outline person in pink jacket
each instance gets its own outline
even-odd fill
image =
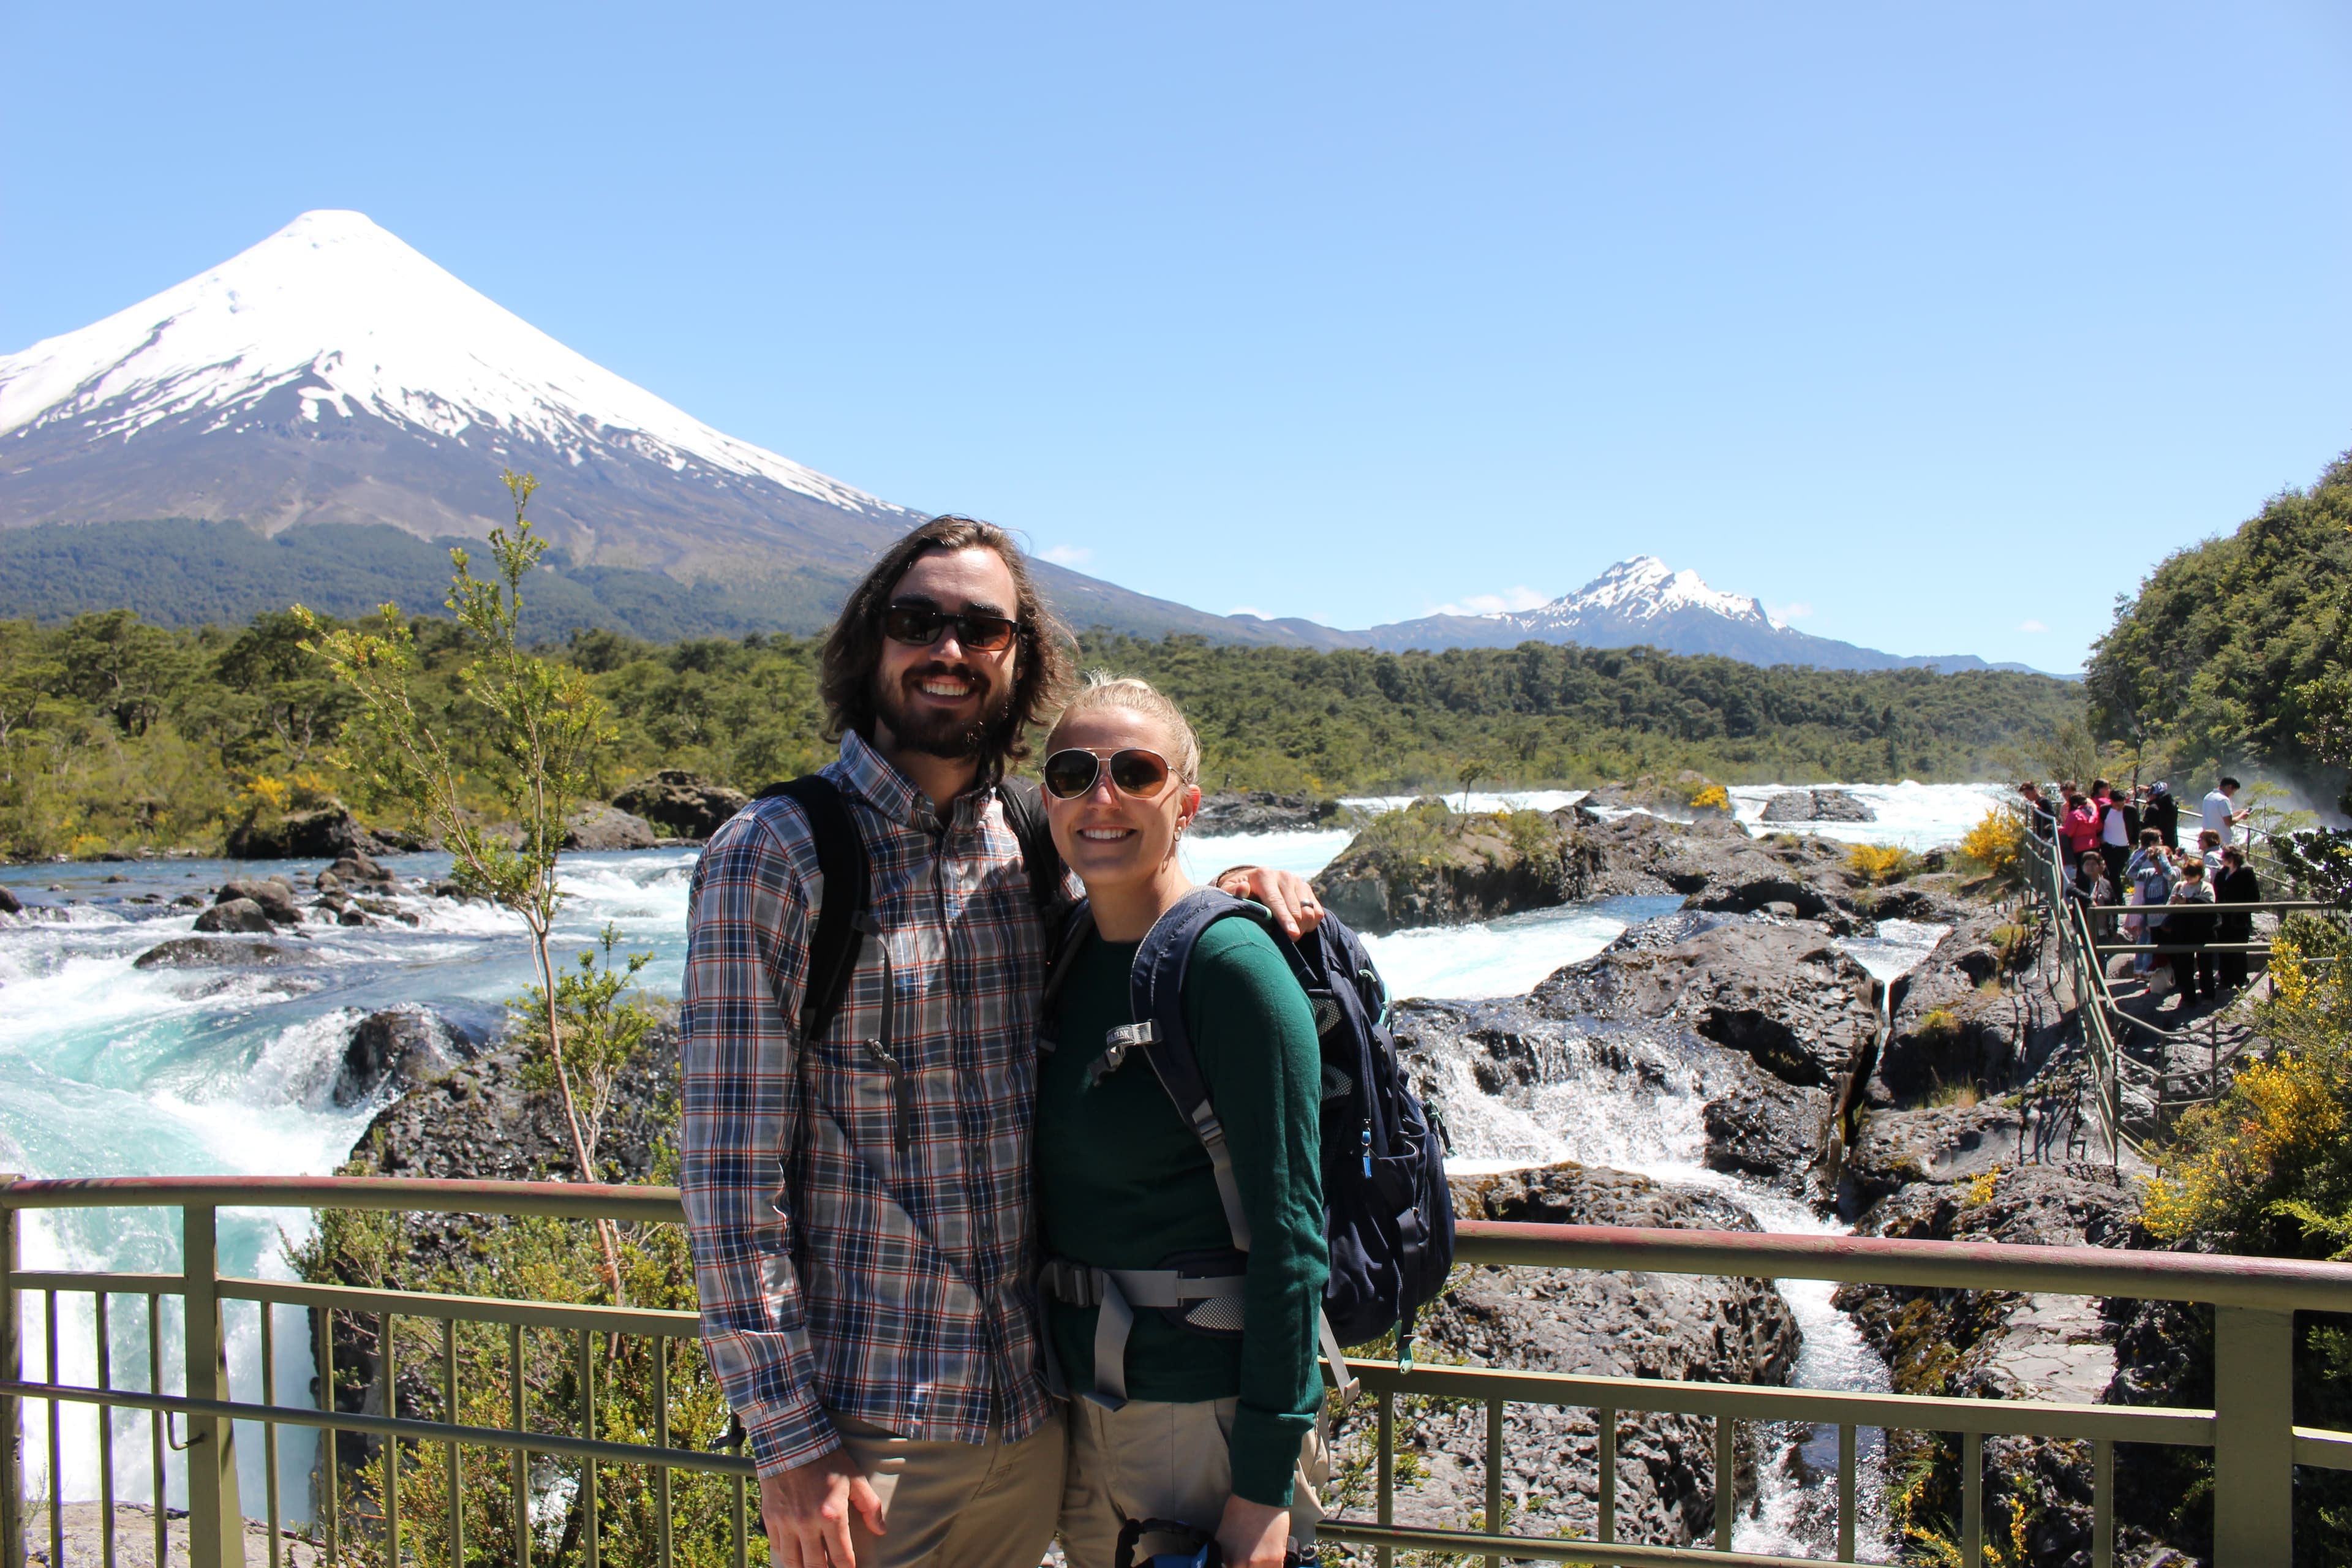
[[[2084,796],[2078,794],[2068,797],[2067,809],[2060,826],[2069,851],[2069,864],[2078,864],[2083,855],[2095,851],[2101,837],[2100,814]]]

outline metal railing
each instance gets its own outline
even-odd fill
[[[1986,1437],[2017,1435],[2089,1442],[2093,1449],[2095,1564],[2113,1563],[2116,1442],[2172,1444],[2213,1450],[2215,1568],[2263,1568],[2290,1560],[2294,1467],[2352,1469],[2352,1434],[2293,1426],[2293,1313],[2352,1309],[2352,1265],[2273,1259],[1867,1238],[1465,1222],[1458,1254],[1465,1265],[1809,1279],[1953,1289],[2023,1291],[2208,1303],[2215,1309],[2217,1404],[2209,1409],[1933,1397],[1723,1384],[1350,1361],[1377,1410],[1375,1519],[1327,1520],[1324,1539],[1373,1549],[1385,1565],[1398,1548],[1526,1561],[1687,1568],[1791,1568],[1811,1560],[1730,1551],[1737,1500],[1730,1478],[1738,1422],[1800,1422],[1838,1428],[1837,1561],[1856,1561],[1858,1430],[1871,1427],[1958,1435],[1963,1460],[1961,1562],[1983,1563]],[[280,1403],[264,1353],[260,1398],[237,1398],[226,1360],[227,1304],[256,1302],[266,1328],[279,1307],[308,1312],[319,1344],[331,1343],[324,1314],[359,1312],[440,1321],[491,1323],[583,1335],[616,1335],[674,1341],[695,1334],[693,1313],[415,1293],[226,1277],[218,1272],[215,1224],[221,1207],[352,1209],[677,1223],[684,1217],[675,1189],[494,1182],[249,1178],[0,1182],[0,1568],[24,1568],[27,1522],[20,1440],[25,1401],[46,1405],[51,1563],[61,1560],[59,1404],[99,1405],[100,1478],[110,1488],[112,1411],[146,1412],[159,1485],[166,1446],[184,1453],[189,1556],[197,1568],[245,1563],[247,1542],[235,1451],[236,1424],[258,1424],[268,1445],[282,1426],[383,1437],[386,1471],[440,1451],[453,1504],[461,1504],[457,1455],[465,1447],[566,1457],[583,1464],[589,1514],[580,1561],[597,1563],[596,1466],[641,1466],[651,1479],[658,1563],[670,1562],[667,1485],[673,1470],[718,1474],[732,1487],[732,1560],[749,1560],[748,1458],[672,1446],[660,1392],[648,1441],[626,1442],[520,1429],[454,1423],[335,1409],[323,1351],[319,1405]],[[1616,1542],[1618,1416],[1647,1411],[1715,1420],[1715,1533],[1711,1548]],[[1597,1540],[1531,1539],[1505,1529],[1504,1413],[1510,1403],[1589,1408],[1598,1413]],[[1397,1400],[1406,1394],[1482,1402],[1486,1409],[1484,1529],[1429,1529],[1394,1524]],[[36,1209],[157,1206],[180,1208],[185,1249],[180,1274],[27,1271],[20,1264],[20,1215]],[[60,1381],[57,1302],[69,1294],[146,1299],[152,1347],[160,1299],[177,1296],[186,1307],[185,1394],[162,1394],[160,1350],[145,1391],[112,1385],[102,1333],[95,1384]],[[465,1559],[461,1528],[429,1544],[402,1538],[395,1484],[373,1523],[418,1563]],[[329,1462],[312,1533],[332,1563],[347,1545]],[[18,1328],[34,1297],[45,1333],[44,1377],[26,1377]],[[270,1563],[279,1562],[280,1521],[274,1468],[266,1506]],[[185,1444],[169,1442],[174,1417],[186,1420]],[[455,1355],[443,1362],[455,1411]]]

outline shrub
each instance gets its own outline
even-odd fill
[[[1726,788],[1720,784],[1709,783],[1698,788],[1690,795],[1688,803],[1692,809],[1701,811],[1712,810],[1728,813],[1732,810],[1731,801]]]
[[[1848,869],[1867,884],[1876,886],[1900,881],[1915,869],[1916,860],[1910,852],[1897,846],[1853,845],[1848,851]]]
[[[1969,867],[2006,885],[2021,881],[2025,830],[2023,816],[2013,805],[1994,806],[1962,839],[1958,849],[1958,858]]]

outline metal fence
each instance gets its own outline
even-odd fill
[[[2352,1265],[2058,1247],[1465,1222],[1459,1257],[1471,1265],[1787,1279],[2202,1302],[2215,1307],[2217,1404],[2210,1409],[1927,1397],[1419,1364],[1409,1372],[1385,1361],[1349,1363],[1377,1406],[1375,1519],[1327,1521],[1324,1539],[1373,1548],[1384,1564],[1397,1549],[1565,1563],[1790,1568],[1806,1559],[1730,1552],[1736,1506],[1729,1471],[1739,1422],[1803,1422],[1838,1428],[1837,1561],[1856,1560],[1858,1428],[1957,1434],[1963,1461],[1961,1560],[1973,1568],[1984,1562],[1984,1439],[2014,1435],[2089,1442],[2094,1458],[2095,1563],[2113,1563],[2116,1443],[2172,1444],[2213,1451],[2216,1568],[2267,1568],[2289,1561],[2294,1467],[2352,1469],[2352,1434],[2293,1426],[2292,1343],[2295,1311],[2352,1310]],[[715,1474],[731,1488],[733,1562],[750,1559],[749,1458],[673,1446],[662,1393],[644,1442],[522,1430],[520,1393],[506,1427],[333,1410],[331,1378],[320,1376],[317,1404],[281,1402],[270,1373],[270,1325],[279,1310],[302,1312],[322,1348],[328,1312],[433,1320],[449,1347],[460,1321],[578,1335],[584,1376],[592,1336],[642,1336],[664,1344],[695,1336],[693,1313],[403,1292],[226,1277],[216,1268],[215,1217],[221,1207],[351,1209],[679,1223],[683,1215],[675,1189],[531,1183],[284,1178],[0,1181],[0,1568],[26,1563],[28,1510],[47,1501],[49,1563],[62,1559],[60,1405],[99,1405],[98,1472],[110,1503],[115,1412],[143,1413],[158,1481],[168,1448],[184,1455],[188,1555],[199,1568],[249,1561],[235,1449],[241,1424],[273,1447],[281,1426],[383,1437],[388,1466],[441,1464],[451,1506],[445,1529],[404,1535],[395,1485],[363,1521],[341,1508],[332,1463],[325,1465],[308,1537],[335,1563],[365,1528],[382,1562],[463,1563],[467,1553],[458,1456],[467,1447],[570,1458],[586,1467],[588,1516],[577,1560],[599,1563],[595,1467],[637,1467],[651,1487],[655,1562],[671,1563],[668,1489],[674,1471]],[[1615,1543],[1618,1415],[1674,1412],[1716,1421],[1715,1539],[1710,1548]],[[1505,1531],[1503,1414],[1510,1403],[1591,1408],[1599,1414],[1598,1540],[1532,1539]],[[1487,1410],[1484,1529],[1422,1529],[1393,1524],[1397,1399],[1406,1394],[1482,1401]],[[182,1211],[184,1266],[179,1274],[27,1271],[20,1265],[20,1215],[32,1209],[160,1207]],[[145,1302],[151,1351],[145,1389],[120,1387],[106,1359],[106,1302],[124,1297]],[[96,1382],[71,1385],[59,1380],[58,1298],[88,1294],[100,1331]],[[232,1390],[226,1351],[230,1304],[251,1302],[259,1313],[265,1349],[258,1389]],[[184,1394],[162,1393],[161,1302],[184,1304]],[[47,1498],[26,1499],[19,1434],[34,1401],[47,1445]],[[275,1464],[262,1510],[273,1568],[283,1546]],[[20,1324],[40,1322],[44,1376],[27,1378]],[[448,1411],[457,1409],[455,1351],[444,1353]],[[158,1562],[168,1521],[157,1509]]]

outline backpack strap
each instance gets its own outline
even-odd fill
[[[821,1037],[839,1012],[862,950],[869,896],[868,861],[863,840],[835,784],[819,774],[810,774],[764,788],[754,799],[786,798],[799,806],[807,821],[826,892],[821,902],[810,944],[799,1015],[799,1034],[803,1042]]]
[[[1032,904],[1042,914],[1050,910],[1062,893],[1066,875],[1065,864],[1052,838],[1038,782],[1033,779],[1017,777],[1002,780],[997,788],[1008,826],[1021,846],[1030,884]]]
[[[1183,1020],[1182,994],[1193,946],[1210,926],[1226,918],[1247,917],[1268,921],[1263,908],[1212,889],[1199,888],[1186,893],[1159,917],[1139,945],[1130,973],[1130,1006],[1139,1022],[1112,1030],[1108,1043],[1114,1052],[1140,1046],[1161,1084],[1208,1153],[1235,1249],[1248,1252],[1252,1238],[1221,1121],[1216,1116]]]

